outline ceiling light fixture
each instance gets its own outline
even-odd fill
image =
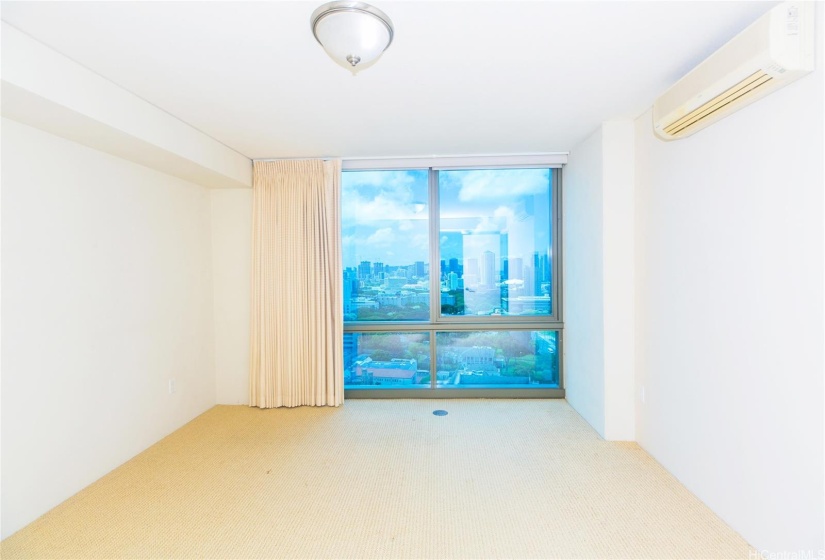
[[[377,61],[393,40],[394,30],[391,20],[380,10],[366,3],[357,1],[334,1],[323,5],[314,11],[311,17],[311,28],[316,39],[335,62],[355,74],[362,69],[369,67]]]

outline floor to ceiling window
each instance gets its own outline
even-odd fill
[[[560,305],[559,213],[560,203],[559,168],[546,167],[367,169],[343,171],[342,184],[342,218],[345,386],[348,396],[562,396],[561,340],[563,327]]]

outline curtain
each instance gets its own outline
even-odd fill
[[[250,406],[265,408],[303,406],[337,406],[343,403],[343,307],[341,290],[340,197],[341,161],[303,160],[299,161],[255,161],[254,166],[253,193],[253,253],[250,364]]]

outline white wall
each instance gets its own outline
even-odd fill
[[[602,184],[603,180],[602,157],[603,135],[601,128],[571,151],[564,172],[563,194],[564,286],[564,376],[566,400],[604,437],[604,325]]]
[[[637,438],[645,449],[757,549],[778,552],[810,551],[815,558],[825,547],[823,503],[823,335],[823,92],[822,53],[820,48],[817,71],[686,139],[668,143],[653,138],[650,112],[637,119],[637,397],[645,390],[645,402],[637,401]]]
[[[603,148],[602,152],[603,186],[602,192],[604,303],[604,374],[605,438],[611,440],[635,440],[635,411],[634,390],[635,368],[635,220],[634,212],[635,174],[635,129],[633,121],[611,121],[602,124]]]
[[[634,254],[634,129],[632,121],[611,121],[604,123],[597,131],[571,151],[564,176],[564,212],[565,274],[564,284],[565,310],[565,383],[567,400],[604,438],[612,440],[633,440],[635,436],[634,380],[635,370],[634,315],[635,311]]]
[[[213,187],[251,187],[252,165],[249,159],[173,116],[0,20],[0,30],[2,74],[0,78],[1,108],[4,116],[54,134],[186,180]]]
[[[210,213],[210,198],[207,189],[3,118],[2,123],[2,449],[2,537],[12,533],[215,404]],[[177,393],[168,394],[169,378],[177,381]]]
[[[222,404],[249,404],[249,340],[251,277],[252,189],[233,189],[228,190],[215,190],[211,191],[214,288],[215,351],[217,403]]]

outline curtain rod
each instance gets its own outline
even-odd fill
[[[475,154],[441,155],[399,156],[377,156],[351,157],[329,156],[294,157],[274,158],[251,158],[253,162],[305,160],[317,159],[322,160],[340,159],[342,161],[392,161],[415,160],[446,160],[459,158],[464,159],[476,158],[479,159],[497,159],[501,158],[514,159],[523,159],[565,157],[569,156],[569,152],[541,152],[539,153],[503,154]]]

